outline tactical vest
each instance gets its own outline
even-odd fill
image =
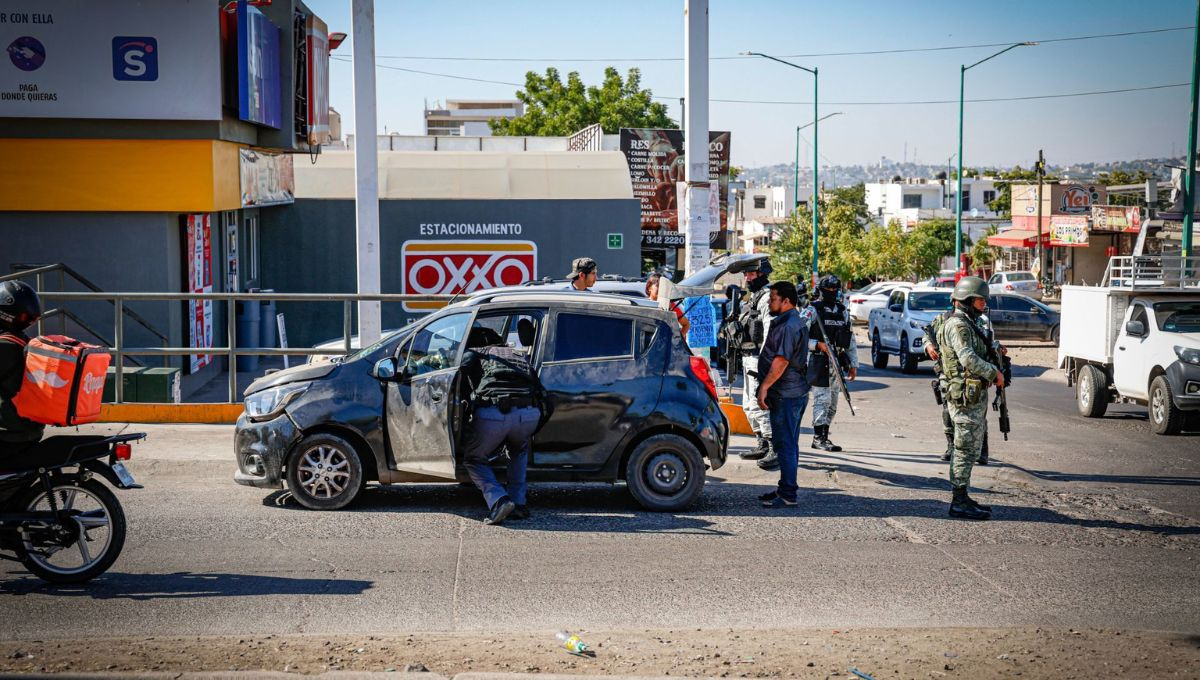
[[[534,373],[526,352],[508,347],[487,347],[474,350],[481,359],[482,376],[474,392],[474,399],[498,400],[503,397],[536,397],[540,389],[540,383]]]
[[[837,349],[845,350],[849,348],[852,331],[845,307],[838,303],[828,305],[819,300],[812,303],[811,308],[822,324],[828,336],[825,340],[838,357],[844,371],[849,368],[848,358],[844,355],[838,355]],[[809,360],[810,368],[809,373],[811,385],[818,387],[829,387],[831,383],[828,359],[824,352],[812,351]],[[821,330],[814,320],[811,326],[811,336],[820,341]]]
[[[764,296],[769,295],[769,288],[765,286],[752,294],[749,301],[742,309],[738,320],[742,330],[742,351],[750,353],[757,353],[765,340],[765,325],[759,307]]]
[[[970,348],[980,357],[985,359],[988,355],[988,347],[971,319],[961,312],[956,312],[941,324],[937,337],[942,375],[947,391],[947,397],[956,403],[963,404],[973,404],[986,398],[989,383],[980,376],[970,375],[959,360],[955,349],[948,341],[952,330],[965,324],[969,332],[967,335]]]

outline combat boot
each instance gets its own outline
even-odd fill
[[[755,448],[749,451],[743,453],[739,456],[745,460],[760,460],[771,454],[771,443],[769,439],[757,434],[757,443]]]
[[[757,462],[757,466],[761,469],[768,471],[775,471],[779,470],[780,466],[778,455],[772,448],[767,456]]]
[[[986,520],[990,519],[991,515],[970,502],[966,488],[961,488],[955,487],[953,491],[952,499],[949,510],[949,516],[953,518],[959,518],[971,520]]]
[[[843,449],[833,443],[828,439],[829,425],[822,425],[820,426],[814,426],[814,437],[812,443],[812,448],[831,452],[837,452]]]
[[[964,490],[964,496],[967,503],[982,511],[990,514],[992,510],[991,506],[985,505],[979,503],[969,496],[968,490]]]
[[[947,446],[946,450],[942,456],[942,462],[948,462],[952,459],[954,450],[954,437],[953,433],[947,433],[946,435],[947,442]]]
[[[976,462],[977,465],[989,465],[988,440],[987,434],[985,431],[980,454]]]

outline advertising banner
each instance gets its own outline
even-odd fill
[[[620,129],[620,148],[627,160],[635,197],[641,201],[642,213],[643,246],[659,247],[660,243],[672,241],[668,237],[656,238],[651,232],[677,232],[679,228],[679,198],[675,184],[685,179],[685,164],[682,131],[662,129],[626,129]],[[716,181],[721,231],[727,223],[727,192],[729,172],[730,133],[712,131],[709,136],[709,178]],[[682,245],[683,238],[677,240]]]
[[[291,154],[281,154],[246,148],[241,148],[239,163],[240,167],[241,201],[243,207],[254,207],[294,203],[295,187],[293,159]]]
[[[1136,233],[1140,231],[1141,225],[1141,213],[1140,208],[1133,206],[1092,205],[1092,231],[1115,232],[1125,232]]]
[[[426,240],[410,240],[403,243],[401,251],[402,293],[420,295],[449,294],[468,294],[481,289],[519,285],[537,277],[537,244],[531,241],[473,240],[440,241]],[[408,302],[403,305],[405,310],[411,312],[425,312],[441,308],[446,302]]]
[[[717,346],[717,327],[715,311],[708,296],[686,298],[681,304],[690,325],[687,338],[690,348],[705,348]]]
[[[307,119],[308,141],[309,145],[322,145],[329,141],[330,131],[329,108],[329,43],[327,26],[322,20],[311,15],[306,19],[308,107]]]
[[[1070,216],[1056,215],[1051,217],[1050,224],[1050,246],[1084,247],[1088,246],[1088,218],[1083,216]]]
[[[211,216],[207,214],[187,215],[188,292],[197,293],[209,293],[213,292],[212,279],[212,255]],[[211,300],[190,300],[188,304],[189,308],[189,347],[198,348],[208,348],[213,346],[213,309]],[[190,373],[194,373],[211,363],[212,355],[190,355]]]
[[[129,0],[4,0],[0,10],[0,117],[189,120],[220,120],[222,115],[219,8],[211,3],[182,0],[159,0],[152,2]]]
[[[238,0],[237,11],[237,47],[238,57],[239,119],[277,129],[282,125],[281,98],[280,29],[255,7],[248,6],[246,0]]]

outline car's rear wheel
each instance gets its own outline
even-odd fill
[[[871,350],[872,365],[877,369],[886,369],[888,362],[888,356],[884,351],[881,345],[879,334],[877,331],[872,335]]]
[[[629,457],[626,468],[626,479],[630,493],[643,508],[653,511],[676,511],[690,506],[698,497],[704,487],[705,469],[701,455],[694,445],[683,437],[671,434],[660,434],[648,438],[640,443]]]
[[[1048,338],[1053,345],[1057,346],[1059,345],[1060,331],[1060,326],[1054,326],[1049,333],[1049,338]]]
[[[911,374],[916,373],[918,367],[919,357],[911,353],[909,349],[909,340],[906,335],[902,335],[900,339],[900,347],[899,360],[901,371],[906,374]]]
[[[293,449],[286,462],[286,478],[293,497],[304,507],[316,510],[336,510],[344,507],[353,501],[364,486],[364,475],[360,457],[352,445],[343,438],[327,433],[307,435]]]

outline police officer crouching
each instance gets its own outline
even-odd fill
[[[820,280],[811,307],[814,317],[821,320],[811,322],[809,362],[809,380],[812,385],[813,417],[814,435],[811,446],[816,449],[833,452],[841,451],[842,447],[832,443],[829,438],[830,425],[837,412],[838,396],[841,390],[840,383],[832,372],[836,370],[844,371],[848,380],[855,380],[858,368],[857,346],[848,309],[839,299],[842,281],[835,275],[827,275]],[[827,344],[840,366],[831,366],[822,344]]]
[[[472,416],[464,435],[464,464],[472,480],[481,491],[489,509],[484,524],[501,524],[506,518],[523,519],[529,517],[526,496],[526,476],[532,438],[543,420],[544,391],[526,352],[506,346],[497,332],[477,326],[471,329],[462,366],[471,389]],[[489,462],[503,444],[508,454],[507,487],[500,485]],[[523,345],[532,346],[535,328],[529,320],[521,319],[517,330]]]
[[[954,450],[950,465],[950,477],[953,493],[949,513],[951,517],[978,520],[991,519],[991,509],[974,501],[968,494],[971,472],[979,455],[986,424],[988,389],[993,383],[1001,389],[1006,385],[1002,369],[987,361],[990,340],[978,326],[978,319],[984,313],[989,293],[988,285],[980,277],[964,277],[956,285],[952,294],[954,312],[942,325],[937,339],[946,392],[945,399],[953,424]]]

